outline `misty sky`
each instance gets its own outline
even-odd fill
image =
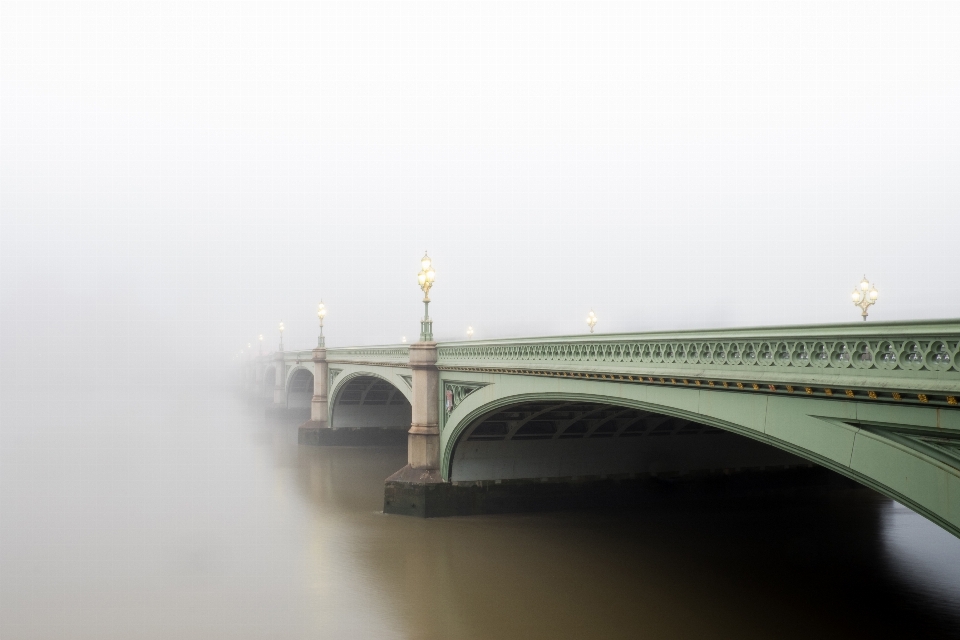
[[[960,317],[960,2],[720,2],[152,3],[0,2],[0,316],[4,357],[15,359],[67,344],[143,359],[146,352],[225,360],[264,332],[267,348],[276,348],[278,320],[286,322],[288,348],[310,348],[316,341],[316,305],[321,296],[328,307],[328,345],[373,344],[416,339],[422,307],[415,277],[426,248],[438,270],[431,309],[438,339],[460,338],[469,323],[477,338],[583,332],[590,308],[600,317],[597,332],[860,321],[848,294],[865,273],[882,292],[870,320]]]

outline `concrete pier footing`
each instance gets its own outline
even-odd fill
[[[407,433],[405,429],[368,427],[332,429],[327,427],[326,423],[310,420],[299,426],[298,433],[298,443],[303,445],[324,446],[384,446],[403,445],[407,440]]]
[[[467,482],[443,482],[437,470],[420,470],[407,466],[385,480],[384,513],[428,518],[436,517],[562,510],[601,507],[621,507],[668,500],[703,500],[813,492],[858,487],[856,483],[823,468],[804,465],[785,469],[749,470],[737,472],[716,472],[669,477],[646,474],[631,476],[561,478]]]

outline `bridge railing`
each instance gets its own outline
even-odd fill
[[[389,345],[387,346],[357,347],[327,349],[327,361],[331,363],[357,363],[393,366],[406,366],[409,361],[409,345]]]
[[[833,325],[657,333],[622,334],[443,343],[438,346],[438,365],[440,369],[575,372],[627,375],[654,382],[682,378],[684,383],[711,384],[713,380],[766,385],[777,383],[788,385],[920,390],[960,394],[960,320],[925,322],[875,323],[860,325]]]
[[[284,357],[286,361],[295,360],[299,362],[308,362],[312,360],[313,356],[313,350],[301,350],[297,351],[284,351]]]

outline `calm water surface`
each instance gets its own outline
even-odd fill
[[[406,463],[403,448],[308,448],[296,446],[295,424],[271,423],[227,392],[186,393],[162,388],[119,393],[6,394],[0,410],[0,638],[312,638],[795,638],[960,637],[960,541],[908,510],[863,489],[828,496],[653,507],[622,512],[586,512],[420,520],[381,514],[383,479]]]

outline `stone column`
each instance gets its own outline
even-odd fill
[[[285,380],[285,368],[283,352],[278,352],[275,356],[276,377],[273,398],[273,407],[286,407]]]
[[[408,464],[412,469],[423,470],[439,470],[439,372],[436,366],[437,358],[437,342],[418,342],[409,347],[409,364],[412,370],[412,424],[408,434]]]
[[[443,482],[440,471],[439,394],[439,371],[436,366],[437,358],[437,343],[424,341],[411,345],[409,351],[409,365],[413,372],[412,383],[413,396],[412,411],[412,424],[408,434],[408,465],[385,480],[384,513],[430,517],[455,513],[457,508],[455,489],[450,483]]]
[[[311,422],[319,423],[316,428],[328,428],[328,367],[326,359],[326,349],[318,347],[313,352],[314,374],[314,394],[311,401]]]
[[[326,350],[323,346],[313,350],[314,376],[314,394],[311,401],[311,412],[310,419],[298,427],[298,444],[318,445],[329,443],[330,432],[328,402],[328,366],[326,358]]]

